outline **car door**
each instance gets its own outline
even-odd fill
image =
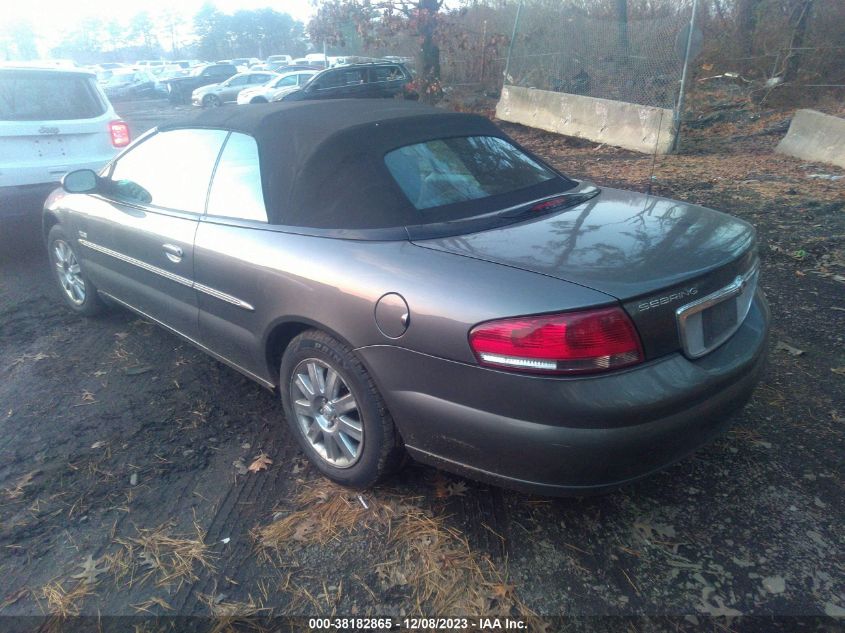
[[[391,98],[402,92],[405,81],[405,76],[401,69],[397,66],[378,66],[370,69],[370,87],[369,96],[375,98]]]
[[[308,99],[360,98],[365,95],[366,89],[367,68],[341,68],[321,74],[314,84],[309,84],[307,91]]]
[[[342,80],[343,84],[335,96],[337,98],[364,98],[368,96],[368,77],[367,68],[355,68],[351,69],[342,69]]]
[[[238,75],[221,84],[220,88],[216,91],[221,100],[222,101],[227,102],[236,100],[239,92],[250,85],[249,79],[249,75]]]
[[[272,79],[276,75],[273,73],[257,73],[251,73],[249,76],[249,86],[257,86],[262,85],[266,83]]]
[[[200,342],[207,348],[255,376],[263,373],[259,341],[263,331],[262,325],[267,318],[265,293],[267,268],[259,263],[263,256],[272,255],[261,235],[279,235],[267,231],[267,215],[264,203],[256,142],[252,136],[231,132],[220,155],[209,192],[207,209],[198,226],[195,243],[195,286],[199,308]]]
[[[198,336],[198,309],[194,288],[194,239],[199,219],[203,213],[212,170],[226,135],[226,131],[207,129],[177,129],[152,134],[117,159],[109,170],[108,177],[97,196],[97,204],[87,205],[86,214],[78,218],[79,239],[92,280],[106,293],[192,339]]]

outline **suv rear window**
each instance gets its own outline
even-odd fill
[[[61,75],[49,73],[28,74],[16,73],[0,73],[0,120],[9,121],[70,120],[95,118],[105,113],[105,105],[98,96],[92,84],[93,79],[79,75]]]
[[[553,179],[556,175],[501,138],[490,136],[472,136],[441,139],[405,146],[387,153],[384,160],[391,175],[416,209],[421,210],[474,200],[515,191]]]

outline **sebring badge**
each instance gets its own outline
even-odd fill
[[[669,304],[679,300],[697,295],[698,291],[697,287],[691,287],[686,289],[644,302],[638,304],[637,309],[641,312],[656,308],[660,306]]]

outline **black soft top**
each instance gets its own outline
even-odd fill
[[[490,209],[490,198],[426,210],[424,220],[393,179],[384,162],[384,154],[397,148],[438,138],[481,135],[502,137],[514,143],[489,120],[481,116],[450,112],[414,102],[379,99],[373,100],[349,99],[262,104],[208,110],[190,119],[159,126],[161,130],[194,127],[230,130],[254,136],[258,145],[265,202],[271,223],[303,227],[352,230],[406,226],[454,219],[456,210],[464,217]],[[524,192],[500,196],[494,209],[517,203],[526,198]]]

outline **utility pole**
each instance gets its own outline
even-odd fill
[[[673,151],[677,152],[680,147],[680,136],[681,120],[683,113],[685,102],[685,94],[690,55],[693,39],[697,10],[698,0],[693,0],[692,9],[685,51],[683,68],[681,78],[679,95],[673,123],[674,133]]]
[[[523,7],[523,3],[521,0],[518,6],[510,43],[509,44],[504,73],[504,83],[509,82],[509,71],[512,52],[514,43],[517,33],[521,12]]]
[[[481,73],[481,82],[483,85],[485,78],[486,61],[487,45],[487,20],[484,20],[483,24],[482,45]]]

